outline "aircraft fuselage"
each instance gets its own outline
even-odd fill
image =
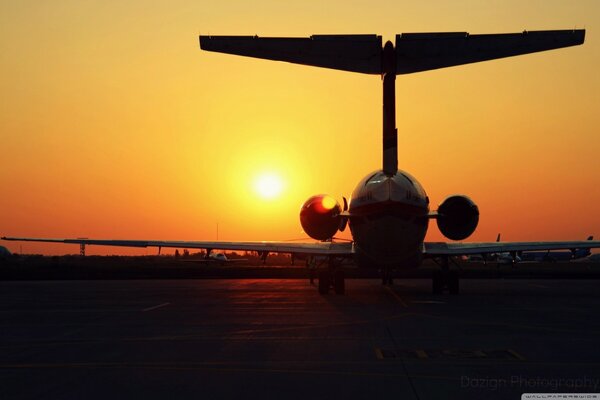
[[[423,241],[428,228],[429,200],[424,190],[417,180],[406,172],[399,170],[394,175],[387,175],[381,170],[377,170],[367,176],[359,182],[352,194],[349,210],[351,216],[349,224],[355,245],[356,261],[360,267],[395,268],[407,268],[416,267],[420,264],[422,251]]]

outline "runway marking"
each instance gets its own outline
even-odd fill
[[[483,360],[487,361],[491,360],[500,361],[526,361],[524,357],[515,351],[508,349],[504,350],[500,349],[487,349],[485,350],[477,349],[398,349],[375,348],[376,357],[380,360],[397,360],[404,361],[413,360],[444,361],[455,360],[470,361]]]
[[[357,362],[308,362],[304,361],[296,362],[297,368],[289,367],[290,361],[280,362],[267,362],[263,367],[245,363],[223,362],[202,362],[172,363],[150,362],[91,362],[69,363],[14,363],[0,364],[0,370],[11,369],[54,369],[58,368],[85,369],[111,368],[118,369],[133,368],[163,370],[186,370],[234,372],[293,373],[362,376],[386,376],[405,377],[406,373],[384,373],[326,369],[318,369],[324,365],[339,366],[355,366],[361,369],[366,365],[371,366],[380,365],[381,360],[370,362],[363,361]],[[498,359],[439,359],[429,358],[426,363],[440,365],[468,365],[472,366],[481,365],[493,365],[500,363],[506,366],[515,365],[515,361]],[[600,363],[578,362],[549,362],[527,361],[529,367],[538,366],[580,367],[597,368]],[[409,374],[411,378],[434,378],[459,380],[459,377],[448,377],[432,375]],[[415,363],[410,358],[404,358],[404,362]],[[495,364],[482,364],[482,361],[492,362]],[[312,364],[318,367],[311,368]],[[394,358],[388,361],[393,362]]]
[[[169,301],[155,306],[149,307],[145,309],[142,310],[142,312],[146,312],[154,310],[165,306],[170,305]]]
[[[374,347],[376,357],[380,360],[387,359],[396,359],[401,357],[398,357],[398,352],[394,351],[386,350],[387,356],[384,354],[384,350],[380,348],[376,347],[375,349]],[[428,357],[426,351],[422,350],[413,350],[415,351],[410,351],[412,352],[420,359],[427,359]]]
[[[0,365],[0,369],[53,369],[57,368],[80,369],[114,368],[119,369],[133,368],[161,370],[184,370],[239,373],[241,372],[254,373],[273,373],[296,374],[351,376],[378,377],[405,377],[405,373],[388,373],[353,371],[343,371],[312,369],[276,368],[269,368],[220,365],[198,363],[182,364],[158,363],[140,363],[118,362],[91,362],[89,363],[58,363],[54,364],[50,363],[44,364],[8,364]]]
[[[483,326],[494,326],[514,328],[523,329],[528,329],[546,331],[550,332],[571,333],[581,333],[581,330],[570,329],[566,329],[550,327],[527,325],[507,323],[497,322],[491,322],[452,317],[440,315],[435,315],[427,313],[418,313],[418,315],[435,319],[439,319],[451,321],[456,322],[462,322],[467,324],[471,324]],[[600,332],[586,331],[586,333],[591,334],[600,335]]]
[[[536,284],[529,284],[529,286],[537,288],[549,289],[549,287],[547,286]]]
[[[303,325],[287,327],[278,328],[248,329],[229,332],[230,335],[251,334],[273,332],[281,332],[310,329],[318,329],[342,326],[376,323],[385,320],[393,320],[402,318],[413,315],[412,313],[408,313],[404,314],[398,314],[380,319],[356,320],[357,321],[338,322],[325,324],[307,325]]]
[[[508,349],[507,352],[516,358],[522,361],[526,361],[526,359],[521,355],[515,351],[511,349]]]
[[[341,341],[356,341],[356,337],[350,336],[328,336],[325,338],[316,338],[313,336],[268,336],[252,337],[244,336],[240,337],[219,335],[210,336],[198,336],[194,335],[186,336],[168,336],[146,337],[130,337],[114,339],[93,339],[71,340],[37,341],[12,343],[0,345],[0,349],[29,348],[51,346],[65,346],[113,343],[148,342],[160,342],[165,341],[169,342],[188,341],[216,341],[221,342],[225,339],[229,342],[258,342],[265,341],[270,342],[274,341],[285,342],[303,341],[310,340],[314,342]]]
[[[427,353],[423,350],[417,349],[419,350],[415,350],[415,352],[418,358],[420,359],[424,359],[428,358],[428,357]]]
[[[392,289],[388,286],[385,286],[385,289],[400,303],[402,307],[407,308],[408,308],[408,306],[404,300]]]
[[[69,369],[122,369],[133,368],[157,370],[172,370],[218,372],[227,373],[238,373],[242,372],[251,373],[301,374],[316,375],[350,376],[365,377],[406,377],[405,373],[399,373],[348,371],[322,370],[316,369],[272,368],[233,367],[229,367],[226,363],[202,363],[182,364],[178,365],[163,363],[134,363],[122,362],[112,363],[108,362],[102,363],[67,363],[45,364],[10,364],[0,365],[0,369],[54,369],[58,368]],[[421,374],[410,374],[411,378],[429,379],[451,381],[459,381],[460,377],[456,376]]]

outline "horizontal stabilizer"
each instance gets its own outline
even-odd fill
[[[436,33],[405,33],[396,35],[396,74],[406,74],[484,61],[578,45],[584,42],[585,30],[552,30],[550,31],[526,31],[519,33],[485,34],[471,34],[464,32]],[[382,53],[382,37],[374,34],[362,35],[314,35],[308,38],[241,36],[200,36],[200,47],[204,50],[341,70],[370,74],[383,74]]]
[[[397,74],[405,74],[460,65],[560,48],[578,45],[584,43],[585,30],[553,30],[551,31],[525,31],[521,33],[495,34],[481,34],[471,35],[465,32],[439,33],[412,33],[396,35],[396,53],[397,59],[396,66]]]
[[[381,36],[374,35],[314,35],[308,38],[282,38],[250,36],[200,36],[200,47],[204,50],[293,63],[368,74],[381,74],[381,53],[382,47]]]

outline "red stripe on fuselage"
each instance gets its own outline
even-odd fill
[[[426,216],[429,212],[428,208],[412,204],[401,202],[388,200],[381,202],[374,202],[350,208],[350,216],[363,216],[387,214],[397,214],[410,217]]]

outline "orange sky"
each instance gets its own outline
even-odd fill
[[[262,36],[307,36],[320,33],[378,33],[391,40],[397,32],[466,31],[473,33],[518,32],[523,30],[587,28],[586,43],[579,47],[398,77],[396,85],[400,167],[420,179],[434,205],[452,193],[465,193],[475,199],[482,213],[478,230],[469,240],[489,241],[501,231],[505,240],[540,240],[583,239],[592,233],[600,237],[600,112],[600,3],[595,1],[463,1],[399,2],[297,1],[209,2],[195,1],[74,1],[25,1],[0,3],[0,188],[0,235],[181,240],[215,240],[217,222],[220,240],[282,240],[303,237],[297,215],[304,200],[315,193],[349,196],[356,183],[369,172],[381,167],[381,80],[377,77],[199,51],[197,34],[258,34]],[[253,191],[254,180],[263,172],[280,174],[285,184],[281,197],[265,201]],[[24,243],[22,249],[26,253],[62,254],[78,252],[77,247]],[[127,249],[91,247],[87,254],[132,254]],[[444,240],[433,223],[427,240]],[[18,253],[19,243],[0,243]]]

